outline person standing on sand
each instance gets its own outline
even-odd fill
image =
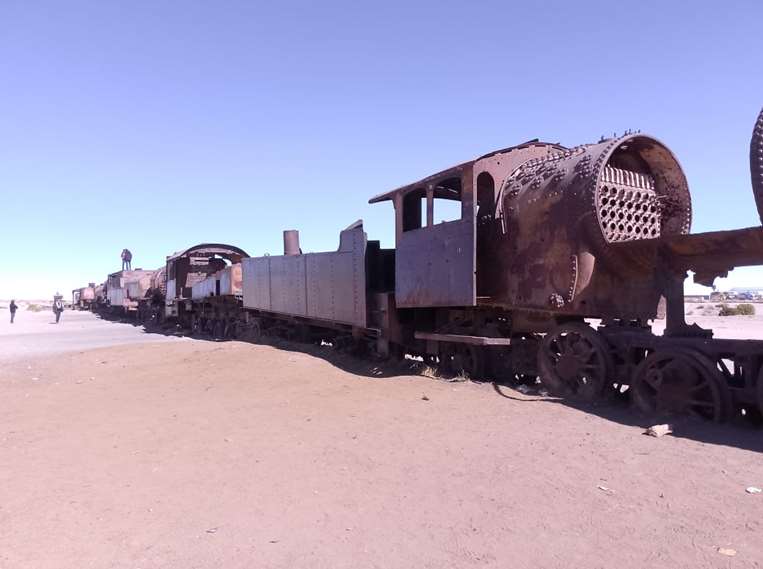
[[[57,293],[54,298],[53,309],[56,319],[56,323],[59,323],[60,318],[62,313],[64,309],[61,295]]]
[[[12,299],[9,306],[10,314],[10,323],[13,324],[14,322],[15,314],[18,308],[15,302],[15,299]]]

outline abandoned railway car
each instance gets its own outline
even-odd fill
[[[105,285],[105,309],[112,313],[120,315],[133,313],[137,314],[140,303],[144,298],[151,284],[151,279],[155,272],[151,270],[135,269],[136,270],[123,270],[108,275]]]
[[[709,285],[736,266],[763,265],[763,227],[691,235],[692,202],[686,176],[671,150],[656,138],[640,133],[630,134],[572,147],[534,140],[481,156],[370,199],[370,203],[390,202],[394,208],[395,248],[385,249],[367,237],[360,220],[341,232],[337,251],[302,254],[297,231],[284,232],[284,255],[251,257],[235,246],[202,244],[167,258],[164,315],[195,331],[208,331],[219,337],[246,336],[256,338],[264,332],[370,350],[384,356],[410,354],[457,372],[494,379],[538,377],[554,394],[591,402],[616,390],[628,392],[635,405],[647,412],[689,413],[719,422],[741,409],[758,413],[763,409],[763,341],[715,339],[710,331],[685,322],[683,284],[690,270],[696,282]],[[763,221],[763,110],[754,127],[749,153],[753,192]],[[652,334],[650,321],[665,316],[665,334]]]
[[[249,256],[244,250],[232,245],[213,243],[202,243],[169,256],[166,263],[166,293],[164,299],[164,308],[163,319],[173,319],[194,332],[207,332],[219,337],[234,337],[237,324],[242,318],[241,306],[242,292],[241,261]]]
[[[87,287],[78,288],[72,291],[72,310],[91,310],[96,300],[96,288],[95,283],[89,283]]]

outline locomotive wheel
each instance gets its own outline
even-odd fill
[[[444,345],[441,354],[440,361],[446,371],[455,375],[466,376],[472,379],[477,379],[482,378],[483,374],[484,363],[481,350],[476,346],[458,343]]]
[[[251,342],[256,343],[260,342],[262,338],[262,327],[259,319],[252,319],[249,325],[247,332],[247,340]]]
[[[710,359],[698,352],[690,350],[667,350],[650,354],[635,370],[630,389],[634,405],[641,411],[648,414],[667,414],[690,415],[717,422],[725,420],[731,412],[731,399],[729,390],[722,376]]]
[[[538,354],[538,363],[541,381],[553,394],[581,402],[592,402],[598,399],[612,376],[614,367],[607,342],[591,327],[584,323],[572,322],[559,325],[543,339]]]

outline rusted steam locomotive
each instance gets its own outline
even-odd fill
[[[654,138],[637,132],[571,148],[535,140],[488,154],[371,199],[370,203],[392,201],[395,213],[395,249],[382,249],[377,241],[368,241],[360,221],[342,231],[337,252],[302,254],[296,231],[284,232],[284,256],[250,257],[236,246],[203,244],[168,258],[164,283],[151,286],[149,314],[155,319],[175,319],[197,331],[207,330],[218,336],[257,338],[263,331],[375,351],[382,356],[411,354],[453,371],[494,379],[538,377],[554,394],[590,402],[616,389],[627,392],[643,411],[689,413],[718,421],[741,409],[758,412],[763,409],[763,341],[713,339],[712,332],[684,322],[683,284],[689,270],[697,282],[709,284],[736,266],[763,264],[763,231],[762,227],[690,235],[691,199],[685,175],[669,148]],[[753,192],[763,221],[763,110],[753,132],[750,153]],[[648,321],[665,315],[665,335],[653,335]],[[452,220],[442,221],[441,208],[452,213]]]

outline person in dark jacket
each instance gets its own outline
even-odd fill
[[[62,298],[58,293],[55,297],[54,295],[53,309],[56,319],[56,323],[59,323],[61,315],[64,309]]]
[[[131,266],[132,254],[129,249],[125,248],[121,253],[122,265],[122,270],[131,270]]]
[[[12,299],[9,306],[10,314],[10,321],[12,325],[14,322],[15,315],[18,307],[15,302],[15,298],[13,301]]]

